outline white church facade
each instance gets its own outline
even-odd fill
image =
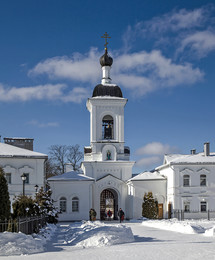
[[[163,164],[151,172],[144,172],[134,177],[132,175],[132,169],[135,162],[130,160],[130,150],[128,146],[125,146],[124,137],[124,109],[128,99],[123,97],[120,87],[111,83],[110,71],[113,60],[108,54],[107,49],[105,49],[105,54],[100,58],[100,62],[102,69],[102,81],[94,89],[92,97],[87,100],[87,108],[90,113],[90,146],[84,147],[84,160],[81,165],[83,173],[68,171],[62,175],[49,178],[48,181],[53,192],[53,198],[61,213],[59,216],[59,221],[89,220],[89,211],[92,207],[97,213],[97,219],[104,220],[109,209],[113,212],[112,218],[117,220],[117,213],[120,207],[124,210],[126,219],[138,218],[142,217],[142,208],[143,198],[145,193],[152,192],[154,197],[158,203],[158,218],[165,218],[178,217],[183,211],[183,217],[190,218],[206,218],[210,210],[211,217],[215,211],[215,153],[210,153],[208,142],[205,146],[205,152],[198,154],[193,152],[189,155],[165,155]]]

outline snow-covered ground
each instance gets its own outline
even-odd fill
[[[162,220],[145,220],[131,221],[121,224],[112,222],[108,223],[98,222],[62,223],[58,224],[56,230],[53,225],[50,225],[39,234],[31,236],[20,233],[10,233],[6,232],[0,234],[0,260],[6,259],[8,260],[15,259],[38,259],[42,260],[57,259],[63,260],[70,259],[103,259],[166,259],[202,259],[204,258],[208,260],[215,259],[215,221],[199,220],[192,221]]]
[[[20,232],[18,233],[14,233],[8,232],[0,233],[0,256],[9,255],[16,255],[31,254],[35,253],[44,252],[45,248],[44,245],[46,245],[47,241],[49,241],[53,235],[56,229],[56,225],[52,225],[48,224],[45,228],[41,229],[40,234],[26,235]]]

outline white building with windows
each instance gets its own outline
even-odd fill
[[[158,203],[158,214],[159,218],[165,218],[172,217],[175,210],[186,211],[185,214],[191,213],[191,211],[201,211],[197,214],[189,214],[190,217],[198,217],[205,216],[207,210],[215,210],[215,154],[209,153],[209,144],[206,144],[204,153],[197,154],[193,151],[191,155],[166,155],[164,158],[164,164],[158,167],[152,172],[145,172],[133,177],[132,174],[132,169],[135,162],[130,161],[130,151],[129,147],[125,146],[124,137],[124,109],[128,99],[123,97],[120,87],[111,83],[110,71],[113,60],[108,54],[107,49],[105,49],[105,54],[100,58],[100,62],[102,69],[102,81],[94,89],[92,97],[87,100],[87,108],[90,113],[90,146],[84,147],[84,160],[81,166],[83,173],[69,171],[60,176],[56,176],[48,179],[53,192],[53,199],[61,211],[60,220],[78,220],[89,219],[89,210],[92,208],[96,210],[98,219],[104,220],[108,211],[111,210],[113,219],[117,219],[117,213],[120,207],[124,210],[126,219],[139,218],[142,216],[142,208],[143,198],[145,193],[152,192],[154,197]]]
[[[204,143],[204,153],[198,153],[197,154],[195,150],[191,150],[191,154],[186,155],[178,154],[164,155],[164,164],[156,168],[156,170],[159,174],[167,179],[167,185],[166,189],[167,193],[166,208],[166,218],[168,215],[168,207],[173,214],[175,211],[184,211],[184,218],[198,218],[205,217],[209,210],[211,217],[215,217],[215,153],[210,153],[209,143]]]
[[[17,196],[23,193],[23,182],[21,176],[24,173],[26,177],[25,186],[25,195],[35,196],[35,185],[38,185],[39,189],[42,185],[44,188],[45,180],[45,161],[47,160],[48,156],[44,154],[36,152],[30,150],[17,147],[16,146],[3,143],[0,143],[0,165],[4,170],[8,184],[10,199],[11,203],[16,195]]]

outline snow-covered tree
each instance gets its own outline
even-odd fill
[[[49,186],[47,186],[47,190],[46,192],[42,186],[37,194],[36,195],[35,204],[36,208],[37,206],[38,214],[43,214],[47,216],[48,216],[48,222],[51,223],[57,223],[58,213],[57,209],[56,208],[53,203],[53,201],[51,197],[52,192]]]
[[[7,181],[4,175],[4,171],[0,166],[0,199],[1,197],[0,204],[1,202],[0,211],[0,220],[4,220],[9,218],[10,216],[10,201],[9,197],[8,186]]]
[[[153,196],[152,192],[148,192],[148,194],[145,193],[144,197],[144,201],[142,205],[142,216],[150,219],[157,219],[158,217],[158,204],[153,197]]]

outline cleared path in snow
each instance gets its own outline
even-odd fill
[[[57,259],[63,260],[72,259],[76,260],[97,259],[101,260],[108,259],[108,260],[115,259],[119,260],[122,259],[157,259],[162,260],[175,259],[173,260],[182,259],[205,259],[210,260],[215,259],[215,237],[208,237],[198,234],[193,234],[191,235],[168,231],[153,228],[144,226],[139,223],[126,223],[126,226],[131,227],[135,240],[134,242],[110,246],[106,246],[98,248],[81,248],[72,246],[69,244],[65,244],[66,238],[68,235],[68,223],[64,224],[60,224],[52,240],[47,245],[47,250],[46,252],[33,255],[17,256],[1,257],[1,260],[5,259],[9,260],[14,259],[20,259],[59,260]]]

